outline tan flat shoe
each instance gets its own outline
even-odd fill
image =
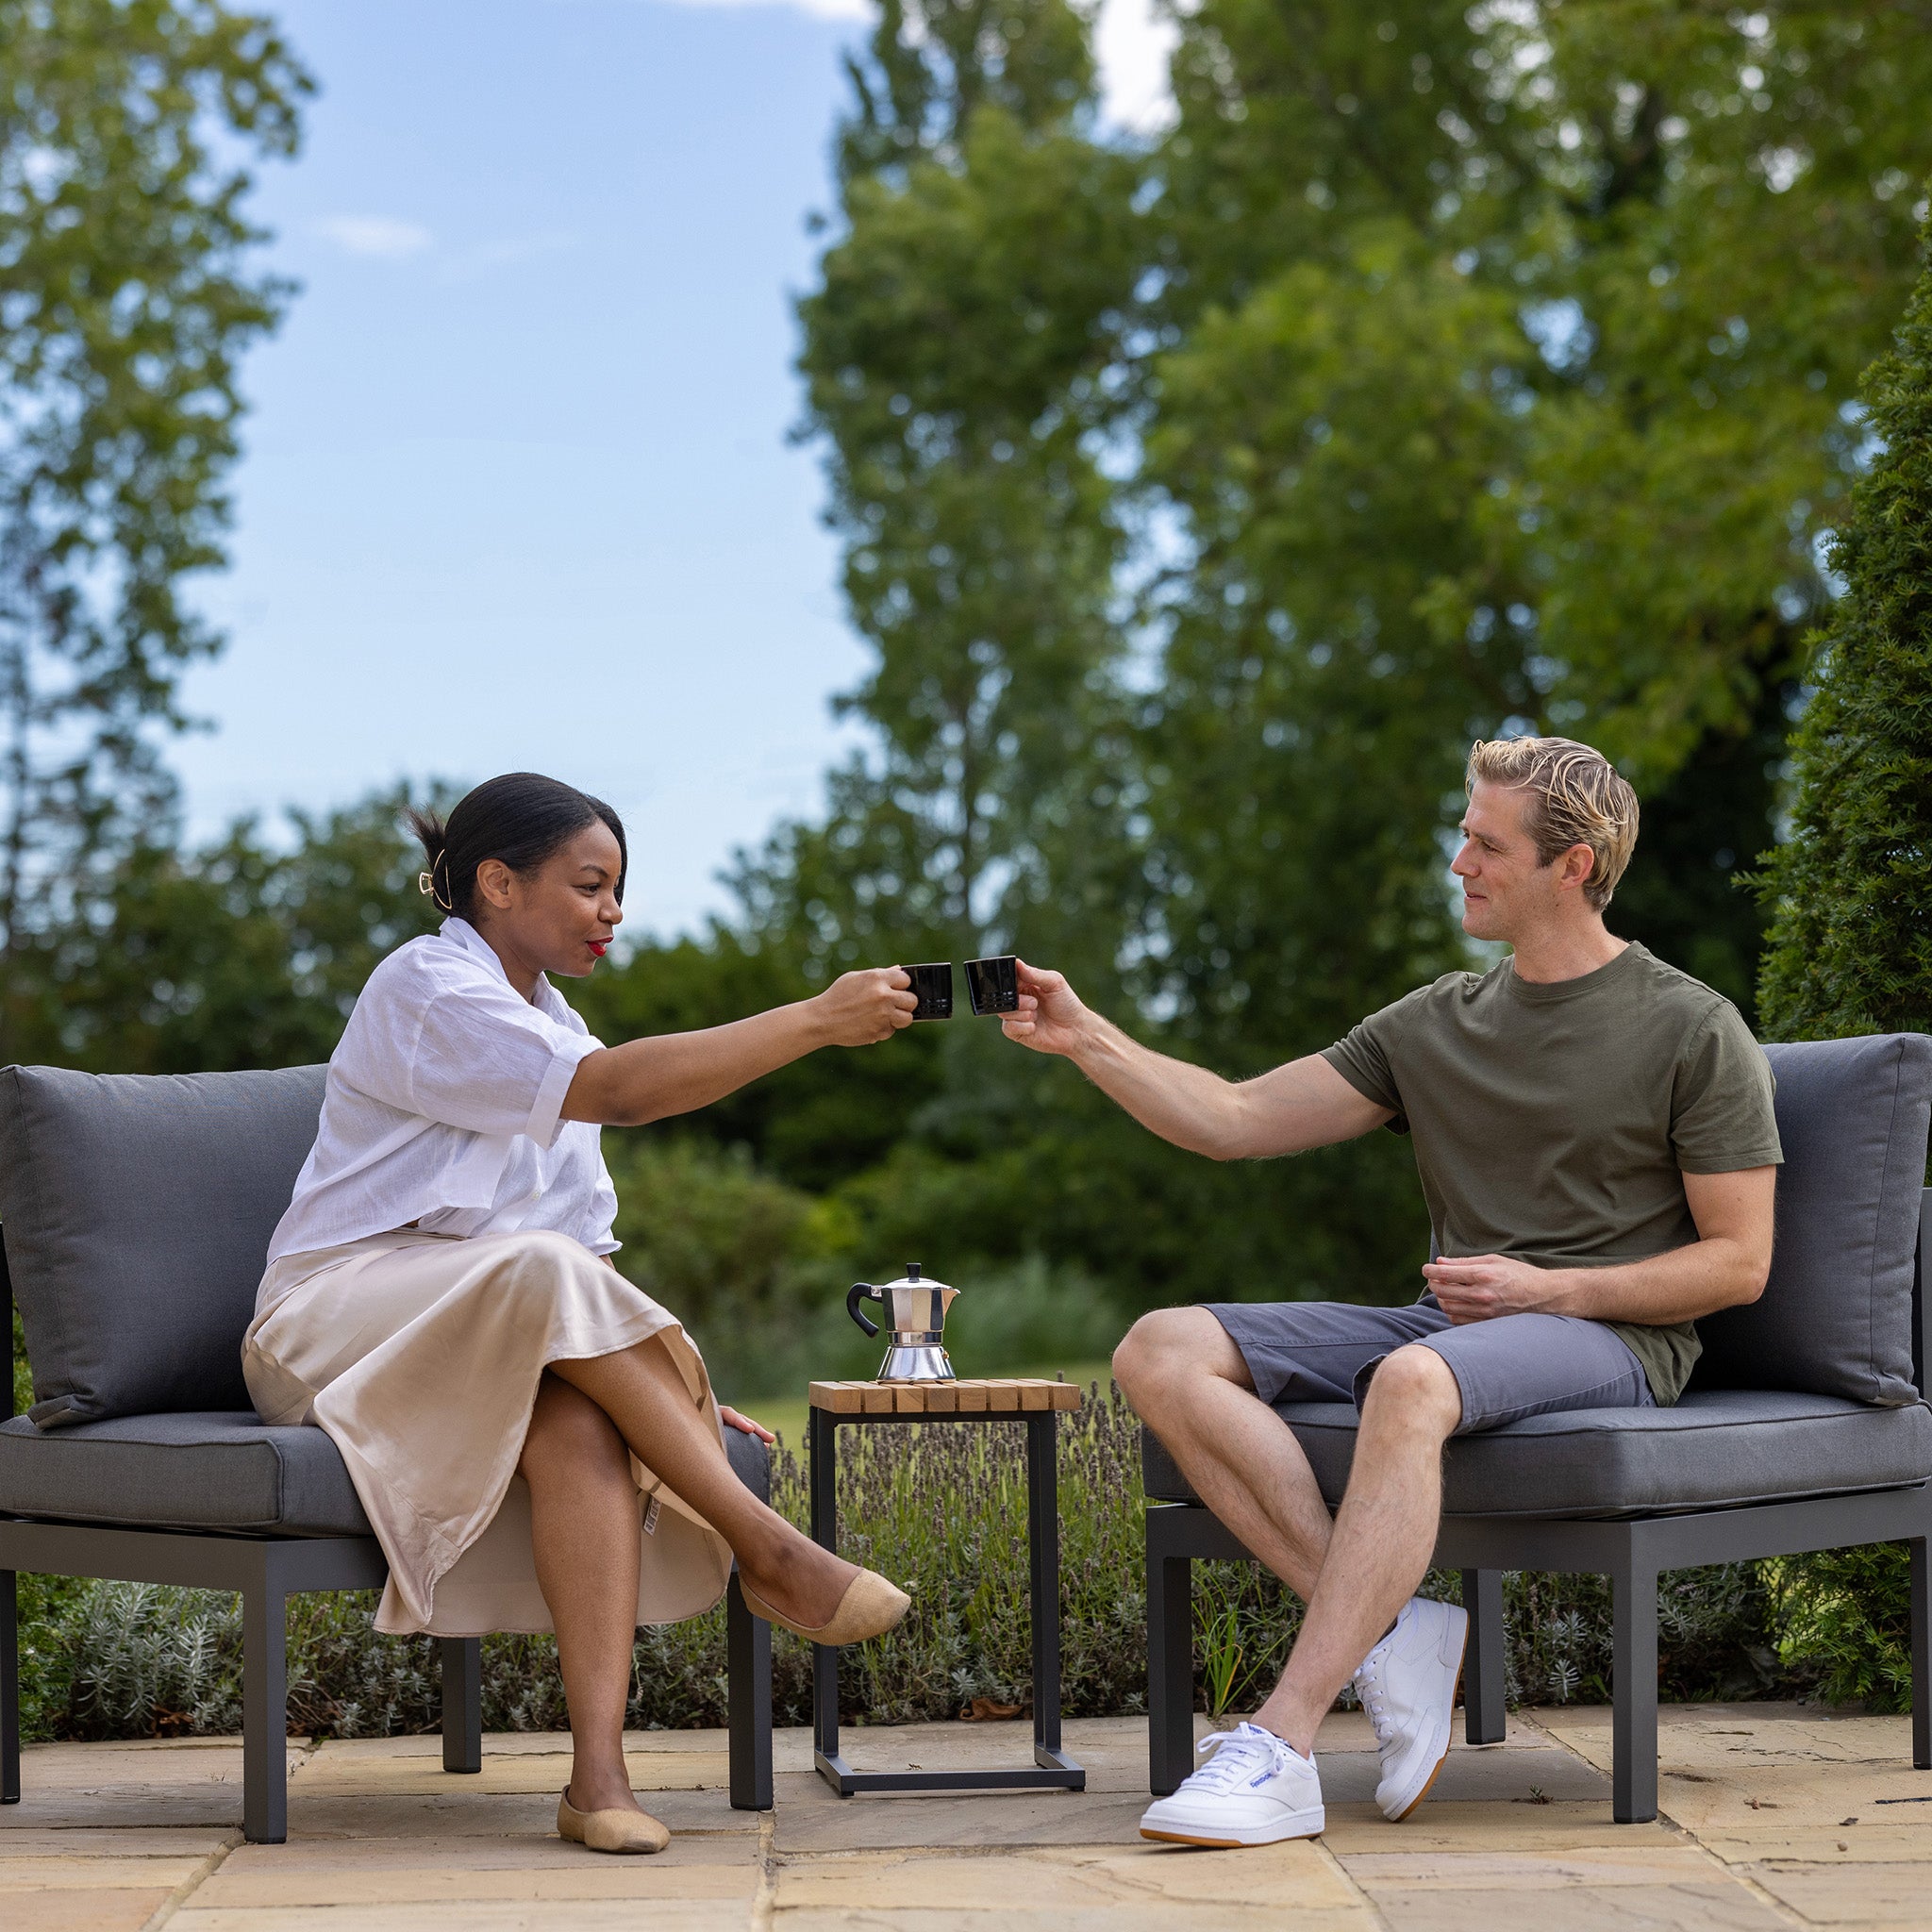
[[[891,1629],[904,1617],[910,1605],[910,1597],[877,1573],[861,1568],[847,1589],[832,1617],[820,1626],[803,1626],[782,1616],[741,1582],[744,1601],[754,1614],[807,1641],[823,1645],[839,1646],[864,1641]]]
[[[619,1807],[581,1813],[570,1803],[567,1787],[560,1796],[556,1827],[559,1838],[583,1844],[596,1852],[617,1854],[652,1854],[665,1849],[671,1836],[666,1825],[649,1814]]]

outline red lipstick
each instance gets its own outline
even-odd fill
[[[610,942],[607,941],[592,941],[588,943],[594,956],[600,958],[604,957]]]

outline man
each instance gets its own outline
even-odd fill
[[[1061,975],[1022,966],[1020,1007],[1004,1030],[1035,1050],[1065,1056],[1136,1118],[1172,1142],[1221,1160],[1294,1154],[1387,1127],[1410,1134],[1434,1233],[1422,1300],[1405,1308],[1315,1303],[1230,1304],[1164,1309],[1138,1321],[1113,1357],[1121,1387],[1218,1517],[1307,1603],[1300,1636],[1276,1690],[1205,1766],[1143,1815],[1142,1836],[1194,1844],[1250,1845],[1317,1834],[1324,1824],[1314,1733],[1342,1685],[1353,1681],[1378,1738],[1380,1808],[1399,1822],[1422,1801],[1446,1756],[1467,1629],[1462,1609],[1415,1596],[1436,1538],[1446,1439],[1544,1411],[1674,1403],[1698,1354],[1694,1319],[1758,1297],[1770,1268],[1777,1143],[1768,1064],[1736,1008],[1714,991],[1606,930],[1604,914],[1638,834],[1635,793],[1600,753],[1568,739],[1479,741],[1469,758],[1463,843],[1455,862],[1467,934],[1514,949],[1489,973],[1452,973],[1366,1019],[1336,1045],[1239,1085],[1148,1050],[1085,1008]],[[1348,1491],[1332,1521],[1301,1448],[1271,1404],[1354,1400],[1361,1416]]]

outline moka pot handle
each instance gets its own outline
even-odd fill
[[[881,1291],[872,1285],[861,1282],[853,1285],[848,1291],[846,1302],[848,1313],[868,1338],[875,1338],[879,1332],[879,1326],[859,1309],[858,1303],[864,1299],[884,1300]]]

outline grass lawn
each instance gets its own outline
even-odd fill
[[[777,1433],[784,1447],[802,1457],[805,1451],[808,1405],[803,1389],[794,1396],[758,1399],[745,1403],[743,1410]],[[1001,1372],[1014,1375],[1052,1377],[1063,1372],[1067,1380],[1086,1387],[1097,1380],[1105,1386],[1110,1377],[1110,1367],[1105,1360],[1018,1368]]]

